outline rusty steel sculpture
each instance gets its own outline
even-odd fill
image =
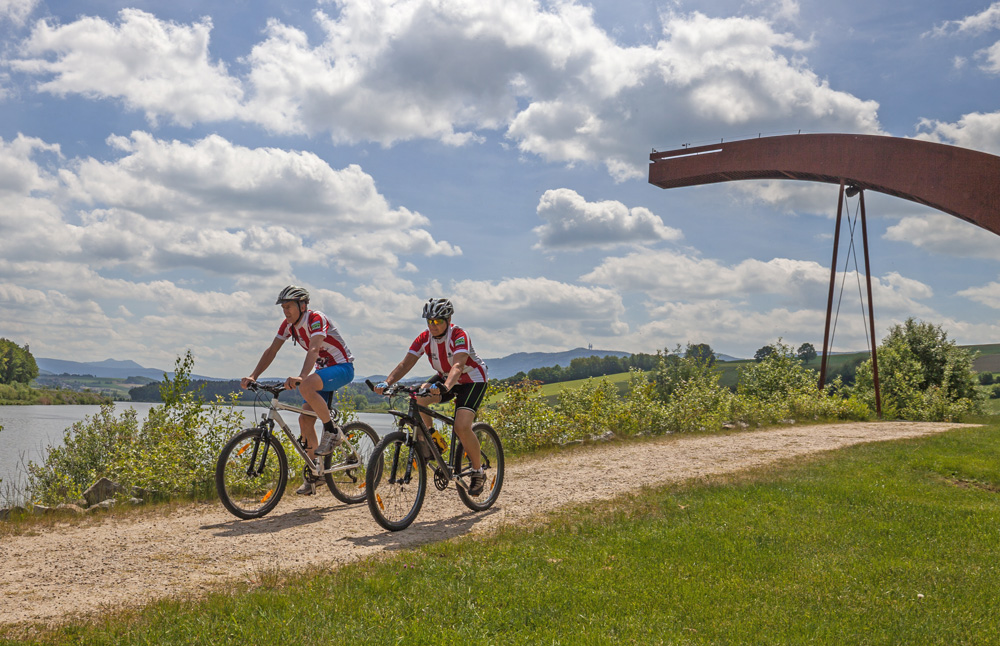
[[[923,141],[882,136],[838,134],[800,134],[735,141],[661,152],[654,150],[650,157],[649,182],[664,189],[741,180],[782,179],[830,183],[840,186],[819,386],[824,387],[829,346],[829,336],[844,197],[858,195],[868,297],[868,305],[877,414],[881,412],[864,191],[871,190],[923,204],[967,221],[1000,235],[1000,157],[959,147]]]

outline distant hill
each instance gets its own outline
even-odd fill
[[[82,362],[36,357],[36,361],[41,375],[57,375],[61,374],[82,375],[90,375],[103,378],[126,378],[135,376],[151,378],[158,381],[162,380],[165,371],[172,379],[173,371],[168,372],[160,369],[146,368],[131,360],[120,360],[108,359],[98,362]],[[195,375],[191,375],[190,379],[216,380],[216,378]]]
[[[628,352],[603,350],[590,350],[583,348],[577,348],[572,350],[552,353],[537,352],[531,353],[516,353],[501,358],[485,359],[491,379],[503,379],[514,375],[522,371],[526,373],[531,369],[545,367],[559,366],[567,367],[573,359],[586,357],[611,355],[619,357],[624,357],[633,354]]]

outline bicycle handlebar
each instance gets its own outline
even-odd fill
[[[263,391],[270,393],[275,396],[287,389],[283,384],[271,385],[255,381],[251,381],[246,388],[254,392]]]
[[[387,397],[391,397],[400,392],[406,393],[412,396],[426,396],[434,394],[429,389],[425,389],[419,386],[408,386],[398,383],[384,389],[382,394]],[[367,378],[364,383],[374,392],[376,385]]]

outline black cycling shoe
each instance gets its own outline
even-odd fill
[[[486,481],[486,475],[484,471],[473,471],[469,477],[469,484],[468,491],[469,495],[476,497],[482,494]]]

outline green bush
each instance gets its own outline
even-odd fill
[[[506,449],[513,452],[525,452],[556,444],[560,429],[557,414],[539,397],[540,387],[538,382],[526,379],[518,383],[491,382],[487,405],[480,411],[479,419],[491,425],[501,437]]]
[[[662,401],[669,401],[676,390],[680,388],[687,382],[693,379],[705,377],[717,371],[713,354],[707,355],[697,350],[697,346],[689,345],[682,356],[679,344],[673,351],[666,350],[657,353],[658,362],[654,372],[654,381],[657,394]]]
[[[579,388],[561,390],[558,396],[557,412],[561,418],[563,428],[559,438],[560,443],[597,437],[605,437],[615,434],[617,427],[614,411],[620,397],[616,386],[609,381],[589,378]]]
[[[62,446],[47,448],[42,464],[29,463],[27,491],[30,500],[47,504],[78,500],[85,489],[100,477],[106,477],[123,486],[127,496],[137,488],[165,497],[201,497],[213,490],[215,464],[219,450],[226,439],[244,424],[242,414],[218,397],[214,406],[208,406],[194,393],[185,392],[193,362],[189,351],[185,357],[177,360],[174,379],[165,381],[162,391],[164,404],[150,409],[145,421],[140,425],[135,410],[130,407],[117,416],[111,404],[102,406],[99,413],[73,425],[65,434]]]
[[[523,452],[585,440],[648,434],[661,434],[669,431],[669,412],[656,396],[655,387],[640,370],[631,370],[627,393],[622,397],[615,385],[605,380],[587,379],[580,388],[561,390],[555,410],[547,405],[541,396],[538,383],[530,380],[515,383],[491,382],[488,404],[480,412],[480,419],[491,424],[501,436],[507,449],[516,452]]]
[[[695,369],[690,377],[675,386],[665,404],[668,420],[667,427],[670,432],[714,431],[722,429],[725,423],[731,419],[734,401],[733,393],[727,388],[719,384],[721,373],[717,371]]]
[[[975,355],[951,342],[941,327],[910,318],[903,324],[894,326],[877,350],[880,389],[883,417],[923,421],[956,421],[969,415],[982,413],[985,395],[977,388],[978,380],[972,366]],[[871,408],[875,409],[873,372],[870,358],[858,368],[854,393]]]

